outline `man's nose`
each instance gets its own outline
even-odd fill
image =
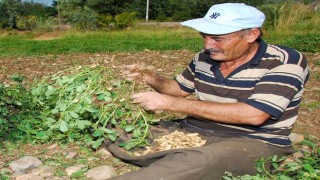
[[[204,45],[206,49],[215,48],[217,47],[217,42],[213,39],[209,37],[204,37]]]

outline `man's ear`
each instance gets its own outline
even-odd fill
[[[261,32],[259,28],[253,28],[247,31],[249,32],[246,32],[245,37],[249,43],[251,43],[255,41],[259,38],[260,35],[261,37]]]

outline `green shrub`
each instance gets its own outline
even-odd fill
[[[26,115],[30,109],[33,109],[32,100],[30,97],[30,94],[23,83],[23,77],[15,75],[11,77],[15,82],[5,85],[0,82],[0,139],[18,140],[23,139],[24,133],[19,131],[14,124],[19,124],[19,117],[22,115],[21,110]],[[34,115],[30,113],[30,116]]]
[[[267,4],[257,7],[262,11],[263,11],[266,16],[266,20],[263,27],[267,30],[275,30],[284,34],[292,34],[292,32],[300,32],[300,34],[312,31],[320,31],[318,24],[320,23],[320,17],[318,13],[312,6],[313,5],[308,5],[300,3],[291,3],[285,2],[287,3],[275,4]]]
[[[276,5],[272,4],[264,4],[266,5],[259,6],[258,9],[262,11],[265,14],[266,18],[265,22],[264,23],[264,28],[267,29],[274,29],[276,20],[277,16],[278,17]]]
[[[115,16],[115,26],[120,29],[127,28],[125,27],[132,26],[136,20],[136,13],[134,12],[126,12],[119,14]]]
[[[172,21],[172,18],[168,17],[163,13],[159,13],[159,14],[156,19],[156,21],[160,22],[171,21]]]
[[[296,49],[300,51],[307,52],[320,52],[320,34],[318,33],[307,33],[309,34],[304,34],[302,35],[298,34],[294,35],[290,38],[285,41],[285,45]]]
[[[1,19],[0,22],[0,28],[2,29],[7,27],[8,21],[7,19]]]
[[[35,28],[36,24],[37,17],[35,16],[18,16],[16,22],[16,27],[20,30],[31,30]]]
[[[275,27],[277,31],[287,31],[292,30],[292,28],[298,25],[302,22],[308,21],[316,16],[315,12],[311,10],[310,6],[300,3],[283,3],[285,4],[280,4],[277,9],[279,16],[278,14],[277,20],[275,24]],[[319,18],[318,16],[317,19]],[[316,26],[318,25],[313,25]]]
[[[44,18],[45,17],[29,16],[19,16],[17,19],[16,25],[19,30],[27,30],[46,31],[52,31],[54,26],[55,25],[57,24],[56,20],[52,17]]]
[[[96,30],[97,28],[97,14],[93,11],[89,9],[85,9],[80,11],[81,10],[76,11],[69,16],[68,18],[68,22],[70,22],[76,29],[83,30]]]
[[[114,17],[111,15],[98,15],[97,19],[98,27],[102,29],[113,29],[115,26]]]
[[[44,18],[42,17],[38,17],[36,20],[34,30],[40,31],[44,31],[47,32],[52,31],[54,26],[57,25],[57,21],[56,19],[52,17]]]

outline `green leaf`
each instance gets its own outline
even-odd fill
[[[125,130],[127,132],[131,132],[135,127],[131,125],[130,125],[126,127]]]
[[[115,132],[115,130],[113,130],[106,128],[100,127],[102,128],[98,128],[104,132],[105,132],[109,134],[114,134]]]
[[[133,148],[134,146],[134,144],[132,143],[127,143],[124,147],[124,149],[129,150]]]
[[[135,129],[133,132],[133,136],[131,137],[135,138],[140,137],[142,135],[140,129]]]
[[[18,101],[14,102],[17,104],[15,105],[21,106],[22,104],[22,103]]]
[[[104,99],[104,101],[108,102],[112,102],[112,98],[108,96],[105,96]]]
[[[113,118],[112,117],[111,122],[112,124],[116,126],[117,125],[118,125],[117,121]]]
[[[104,92],[105,96],[110,97],[111,97],[111,93],[108,91],[106,91]]]
[[[263,166],[265,162],[264,158],[262,158],[257,161],[256,162],[256,168],[257,172],[262,173],[264,172]]]
[[[75,123],[78,128],[82,130],[86,127],[84,126],[90,126],[92,123],[90,121],[86,120],[76,120]]]
[[[66,104],[62,104],[60,108],[61,113],[62,112],[66,110],[67,108]]]
[[[49,85],[47,88],[47,92],[46,90],[45,95],[46,97],[50,96],[55,93],[55,91],[54,87]]]
[[[99,94],[97,97],[98,100],[104,100],[105,96],[105,94]]]
[[[79,117],[80,116],[76,113],[72,111],[69,112],[69,113],[72,118],[78,119]]]
[[[293,179],[285,175],[281,175],[279,178],[279,180],[291,180]]]
[[[70,78],[67,76],[62,76],[61,80],[59,81],[63,84],[64,84],[68,82],[69,82]]]
[[[123,142],[122,142],[117,145],[120,147],[124,147],[129,143]]]
[[[315,169],[309,164],[304,164],[302,165],[303,169],[307,170],[309,173],[314,173],[315,171]]]
[[[97,109],[91,108],[86,107],[85,110],[91,113],[94,113],[98,111]]]
[[[47,87],[48,92],[49,91],[55,91],[54,87],[50,85]]]
[[[46,119],[46,124],[50,126],[54,124],[56,121],[55,119],[48,117]]]
[[[72,118],[70,114],[68,112],[66,115],[65,113],[64,119],[66,122],[70,122],[70,121]]]
[[[50,113],[55,114],[59,112],[57,109],[54,109],[50,111],[52,112]]]
[[[87,87],[83,84],[79,86],[76,88],[77,93],[78,92],[79,93],[83,92],[86,88]]]
[[[112,142],[116,141],[117,137],[117,135],[115,134],[108,134],[108,136],[107,136]]]
[[[59,127],[60,131],[64,132],[67,132],[68,130],[68,123],[64,121],[62,121],[60,125],[60,129]]]
[[[32,94],[35,95],[40,95],[41,94],[43,90],[42,86],[38,86],[37,88],[33,89],[32,90]]]
[[[92,99],[86,96],[85,95],[85,100],[88,104],[92,104]]]
[[[147,121],[151,124],[155,124],[160,122],[160,119],[152,119]]]
[[[46,133],[45,131],[39,131],[41,132],[37,132],[35,137],[37,138],[35,139],[40,139],[45,140],[49,138]]]
[[[96,149],[101,146],[102,143],[104,139],[102,138],[101,138],[97,140],[92,142],[92,148]]]
[[[124,113],[121,109],[117,109],[116,112],[117,118],[121,118],[124,114]]]
[[[48,97],[55,93],[55,91],[53,90],[48,90],[45,92],[45,96]]]
[[[279,167],[280,166],[276,163],[271,163],[274,169],[278,169]]]
[[[99,129],[97,129],[93,134],[94,137],[99,137],[103,135],[104,133],[104,131]]]

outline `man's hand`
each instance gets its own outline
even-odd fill
[[[143,64],[134,64],[130,65],[126,65],[121,67],[122,68],[121,73],[122,77],[127,80],[136,80],[142,82],[149,82],[147,81],[151,79],[151,72],[154,71],[155,68],[152,66],[147,66]]]
[[[144,92],[140,93],[137,93],[132,95],[131,97],[134,103],[137,103],[141,105],[144,109],[154,111],[161,111],[169,109],[167,108],[173,105],[174,100],[174,97],[167,95],[162,94],[155,92]]]

